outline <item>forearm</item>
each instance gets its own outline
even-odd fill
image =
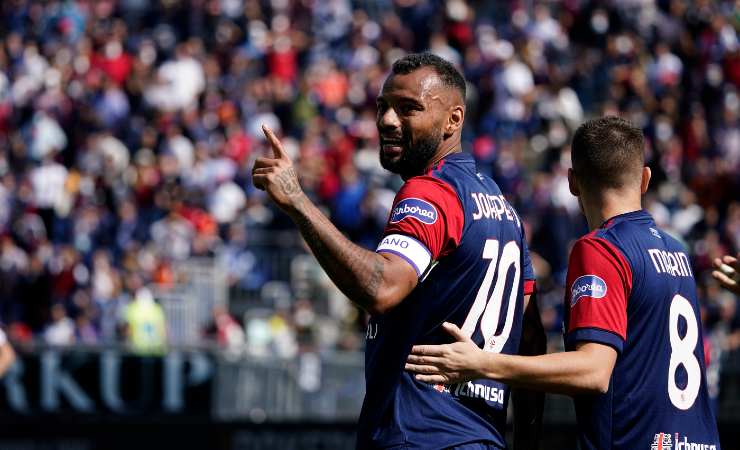
[[[332,280],[349,299],[362,308],[372,313],[382,313],[395,303],[403,293],[401,287],[387,281],[387,260],[381,255],[363,248],[353,243],[342,234],[318,208],[304,195],[299,199],[288,213],[297,226],[319,263]]]
[[[485,353],[482,365],[483,377],[497,380],[516,388],[522,388],[569,395],[589,393],[593,394],[606,392],[612,368],[606,367],[594,360],[593,356],[587,352],[579,351],[570,351],[536,356],[525,356]]]

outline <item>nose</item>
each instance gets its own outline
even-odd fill
[[[388,107],[383,111],[379,111],[378,118],[377,122],[379,130],[384,131],[389,131],[398,129],[401,125],[399,118],[395,111],[393,107]]]

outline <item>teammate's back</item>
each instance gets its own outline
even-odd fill
[[[451,325],[445,327],[454,332],[459,342],[448,345],[415,347],[406,367],[420,373],[419,377],[425,381],[457,380],[481,376],[505,382],[512,386],[540,389],[574,396],[578,421],[580,448],[584,450],[693,450],[715,450],[720,447],[716,423],[708,402],[701,331],[695,283],[687,254],[678,242],[657,228],[649,214],[642,209],[641,197],[648,189],[651,172],[644,164],[644,137],[641,130],[618,117],[604,117],[583,123],[575,132],[571,147],[572,168],[568,173],[569,188],[577,198],[592,232],[575,242],[570,255],[566,287],[564,335],[567,351],[531,357],[482,353]]]
[[[586,396],[575,398],[582,446],[588,449],[636,449],[655,444],[654,448],[668,449],[693,448],[685,445],[692,443],[707,445],[706,450],[719,448],[716,425],[707,394],[701,324],[694,277],[684,247],[676,240],[658,228],[650,215],[642,210],[616,216],[601,227],[578,241],[574,248],[571,260],[577,265],[579,260],[589,260],[599,265],[612,265],[598,270],[602,277],[585,278],[577,268],[572,266],[570,277],[582,279],[569,279],[571,316],[578,322],[578,328],[568,324],[567,347],[572,348],[579,335],[585,333],[598,333],[597,327],[605,331],[599,339],[606,343],[611,332],[620,355],[614,368],[609,391],[600,397]],[[625,305],[612,304],[609,308],[590,305],[602,298],[617,304],[622,296],[611,294],[608,290],[624,290]],[[602,322],[588,325],[579,318],[583,315]],[[599,310],[596,314],[579,308]]]

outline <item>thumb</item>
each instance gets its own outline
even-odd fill
[[[466,335],[463,332],[458,326],[452,323],[448,322],[444,322],[442,325],[445,330],[458,341],[465,342],[470,341],[470,338]]]
[[[273,131],[266,125],[262,123],[262,129],[264,134],[266,138],[270,144],[273,150],[274,157],[278,159],[289,159],[286,152],[284,150],[281,143],[275,135]]]

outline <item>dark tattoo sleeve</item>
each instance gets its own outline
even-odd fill
[[[341,234],[321,212],[306,199],[304,204],[297,208],[303,212],[292,215],[301,233],[317,259],[332,280],[353,302],[366,309],[371,309],[372,304],[382,285],[385,274],[385,260],[380,256],[353,243]]]

